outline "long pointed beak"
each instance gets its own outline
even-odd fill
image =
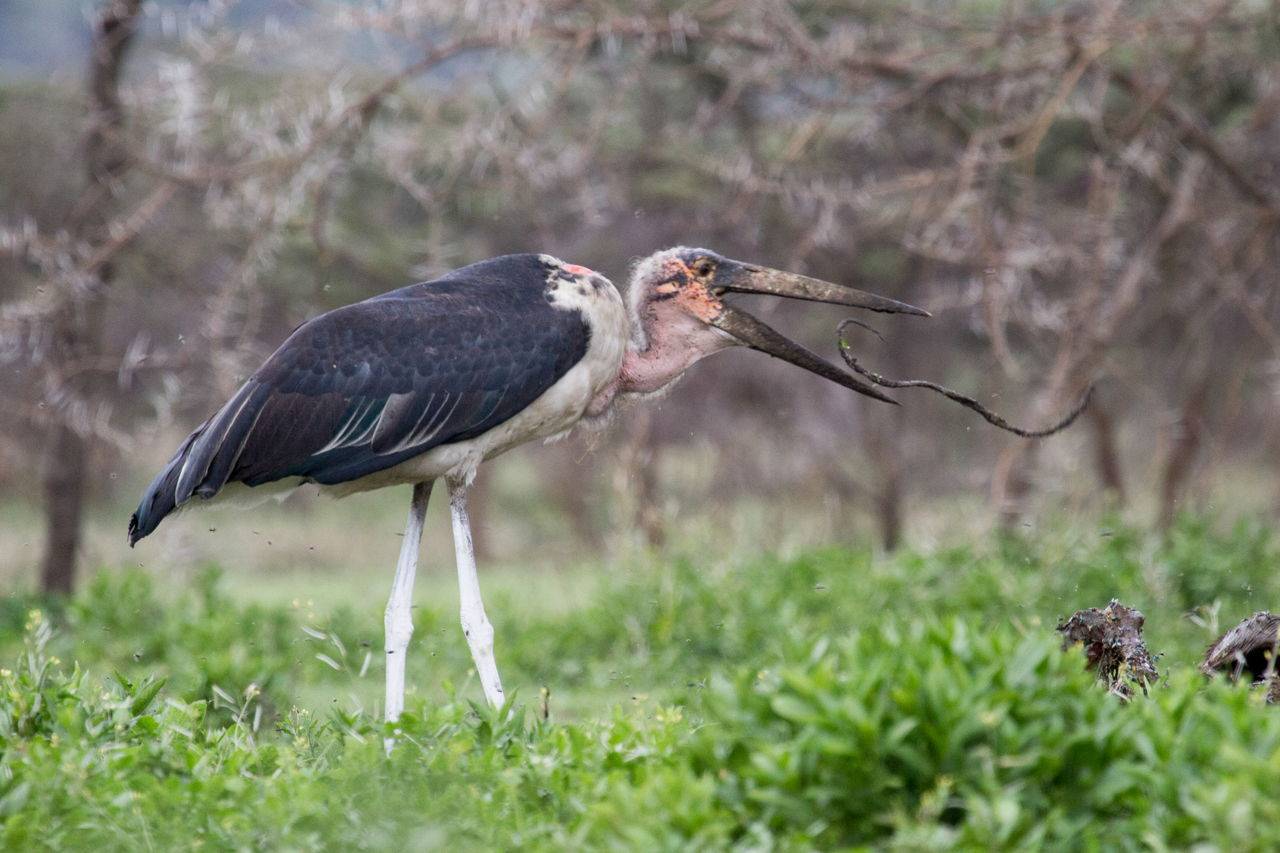
[[[927,311],[899,301],[797,274],[735,261],[725,261],[711,286],[714,293],[735,292],[771,295],[840,305],[887,313],[898,313],[929,317]],[[838,368],[802,346],[790,340],[758,319],[742,310],[725,305],[711,323],[745,345],[796,365],[864,395],[896,405],[895,401],[873,386]]]
[[[713,286],[716,291],[725,291],[764,294],[835,304],[886,313],[898,313],[929,317],[929,312],[903,302],[797,274],[739,262],[733,262],[735,268],[722,279],[718,276]]]
[[[831,364],[799,344],[794,342],[753,316],[741,310],[725,305],[717,316],[710,321],[712,325],[727,333],[742,344],[798,366],[857,392],[894,405],[899,403],[878,390]]]

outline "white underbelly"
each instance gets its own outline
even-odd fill
[[[341,495],[401,484],[422,482],[444,477],[472,480],[479,464],[527,441],[550,437],[570,429],[581,419],[594,393],[590,365],[580,362],[531,404],[508,420],[474,438],[441,445],[392,467],[353,481],[322,487],[323,491]]]

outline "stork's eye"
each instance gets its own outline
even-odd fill
[[[711,259],[703,257],[698,259],[692,264],[691,268],[694,273],[700,277],[706,277],[712,274],[715,269],[715,264]]]

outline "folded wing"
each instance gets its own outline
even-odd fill
[[[299,327],[215,415],[193,432],[149,488],[130,523],[130,544],[153,531],[164,516],[193,497],[210,498],[231,481],[256,486],[291,477],[329,485],[354,480],[393,466],[437,446],[475,437],[501,424],[532,403],[586,354],[590,331],[580,314],[551,307],[544,296],[545,272],[536,256],[518,256],[472,265],[434,282],[416,285],[324,314]]]

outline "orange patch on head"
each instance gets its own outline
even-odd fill
[[[717,318],[724,309],[723,303],[718,299],[705,287],[700,284],[695,284],[685,288],[679,301],[689,312],[702,321],[709,323]]]
[[[575,275],[582,276],[587,276],[593,274],[594,271],[581,265],[573,264],[564,264],[563,268],[567,271]]]

